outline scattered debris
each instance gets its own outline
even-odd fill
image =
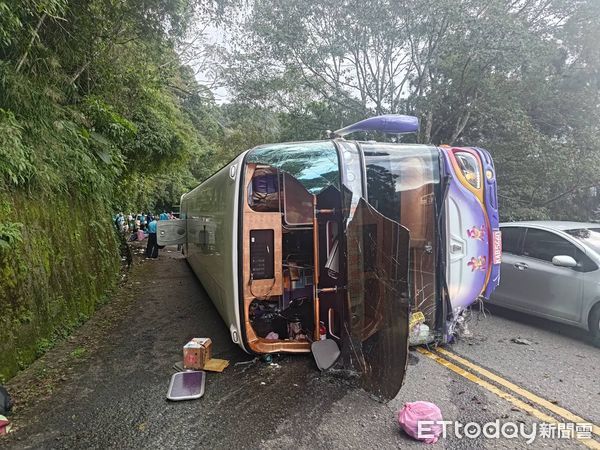
[[[472,401],[478,404],[481,404],[482,403],[478,398],[477,396],[473,396],[471,400]]]
[[[265,338],[267,340],[278,340],[279,338],[279,334],[275,332],[272,331],[268,333]]]
[[[466,318],[464,314],[462,314],[457,318],[456,331],[457,335],[462,338],[468,338],[473,337],[473,334],[468,327],[468,324]]]
[[[11,430],[12,426],[10,422],[5,416],[1,415],[0,416],[0,435],[3,435],[8,434]]]
[[[425,317],[423,313],[419,311],[414,311],[414,312],[410,314],[409,325],[409,329],[413,329],[416,326],[420,324],[425,322]]]
[[[229,366],[229,361],[220,359],[211,359],[204,366],[203,370],[207,371],[216,372],[222,372],[225,368]],[[173,364],[173,369],[179,372],[183,372],[189,370],[184,368],[182,360]]]
[[[258,358],[256,357],[251,360],[245,361],[236,362],[234,365],[234,366],[247,365],[256,363],[258,360]]]
[[[425,323],[425,318],[424,314],[420,311],[415,311],[410,315],[409,324],[409,346],[415,346],[431,342],[430,327]]]
[[[333,365],[340,356],[341,352],[336,342],[331,339],[327,339],[314,342],[311,345],[311,350],[318,368],[321,370],[326,370],[333,366]]]
[[[174,401],[196,399],[202,397],[204,393],[206,373],[203,371],[186,371],[182,372],[178,372],[172,375],[171,380],[167,394],[167,398]]]
[[[419,361],[418,355],[417,357],[414,352],[415,351],[410,351],[408,355],[408,365],[417,365]]]
[[[400,426],[407,434],[415,439],[423,441],[426,443],[433,443],[437,442],[442,432],[442,426],[440,423],[443,419],[440,409],[433,403],[422,401],[416,401],[418,402],[406,403],[398,413],[398,422]],[[419,421],[431,421],[431,425],[427,430],[419,429]]]
[[[229,360],[211,358],[204,364],[204,368],[202,368],[206,371],[217,372],[223,372],[224,369],[229,366]]]
[[[183,350],[183,361],[185,369],[189,369],[198,370],[203,369],[207,361],[210,360],[212,352],[212,342],[210,338],[194,338],[184,345]]]
[[[532,342],[528,340],[523,338],[517,337],[518,338],[513,338],[512,337],[511,342],[522,345],[532,345]]]
[[[204,370],[214,372],[221,372],[231,364],[228,360],[212,358],[212,342],[210,338],[193,338],[183,346],[183,361],[174,363],[173,368],[179,372]]]
[[[6,414],[10,412],[12,408],[13,403],[11,398],[8,392],[4,387],[0,386],[0,414]]]
[[[262,381],[259,383],[262,385],[266,385],[266,383]]]

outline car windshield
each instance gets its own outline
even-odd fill
[[[573,236],[589,247],[597,253],[600,254],[600,227],[598,228],[584,228],[578,229],[566,230],[566,232]]]

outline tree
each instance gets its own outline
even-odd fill
[[[296,122],[311,123],[314,118],[324,119],[325,128],[331,123],[374,114],[399,113],[418,115],[421,120],[420,141],[456,145],[479,145],[491,149],[497,165],[504,217],[562,217],[570,201],[596,185],[599,164],[599,62],[598,51],[600,4],[591,0],[428,0],[374,1],[367,8],[353,0],[340,2],[317,0],[257,0],[248,19],[236,29],[223,59],[222,72],[237,100],[249,104],[265,104]],[[585,219],[592,213],[582,206],[575,215]],[[316,115],[315,105],[319,111],[332,111],[334,118]]]

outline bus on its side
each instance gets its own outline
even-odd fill
[[[499,282],[499,267],[501,255],[494,166],[489,153],[481,148],[351,141],[342,136],[355,131],[414,132],[419,128],[416,117],[389,115],[368,119],[334,133],[330,140],[263,145],[246,151],[181,199],[181,220],[159,222],[159,245],[182,244],[185,256],[229,328],[232,340],[249,353],[261,354],[278,352],[299,353],[311,352],[311,343],[324,339],[333,340],[341,350],[341,361],[362,373],[363,387],[388,399],[396,395],[401,385],[406,367],[409,339],[413,343],[450,342],[462,311],[479,298],[487,298]]]

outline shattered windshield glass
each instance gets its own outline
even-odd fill
[[[369,205],[364,199],[360,199],[347,229],[348,275],[348,294],[350,306],[350,315],[349,320],[351,344],[346,356],[350,359],[352,366],[362,374],[361,379],[364,388],[385,399],[393,399],[402,387],[408,355],[409,273],[409,231],[396,222],[385,217]]]
[[[410,290],[409,277],[409,231],[404,227],[383,215],[370,205],[364,197],[362,157],[355,143],[346,141],[338,141],[343,161],[343,205],[346,228],[346,261],[348,277],[348,310],[345,319],[345,339],[342,351],[345,366],[360,373],[361,385],[367,390],[384,399],[391,399],[396,395],[403,383],[408,353],[408,322]]]
[[[311,194],[317,194],[332,185],[339,189],[339,166],[336,148],[331,141],[316,141],[312,142],[286,143],[262,146],[252,149],[248,154],[246,161],[250,163],[266,164],[288,173],[298,180]]]

